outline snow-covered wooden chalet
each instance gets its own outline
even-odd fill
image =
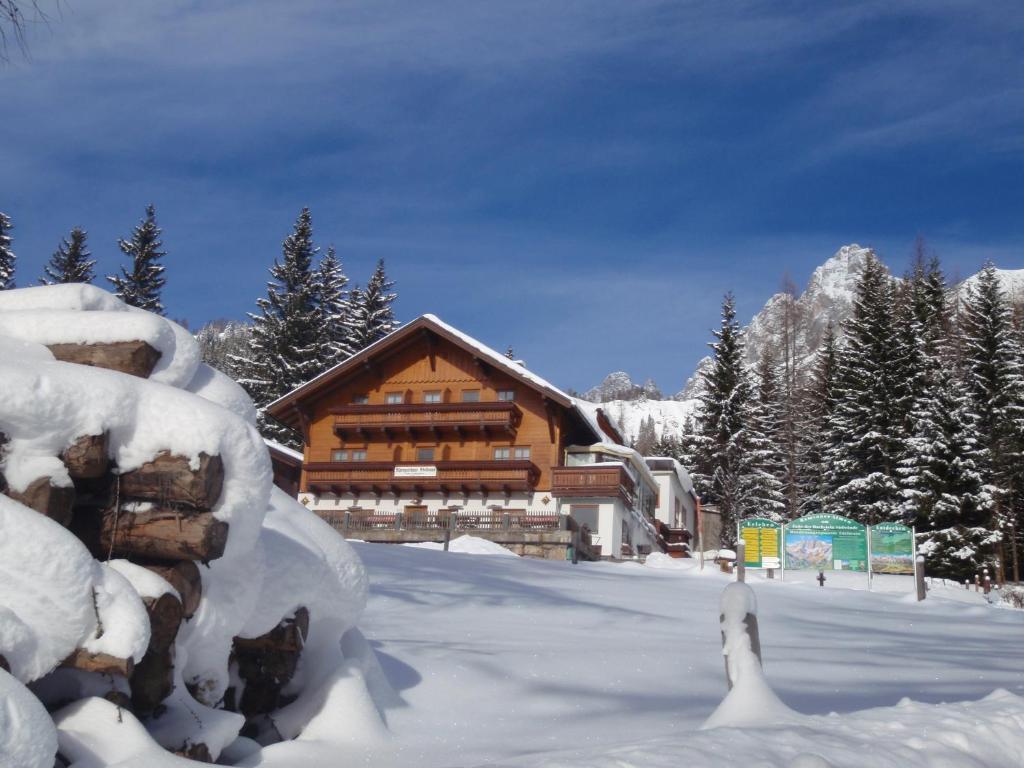
[[[632,557],[664,546],[653,524],[659,485],[641,455],[624,444],[621,434],[598,405],[573,398],[529,370],[435,317],[425,314],[267,406],[267,414],[302,433],[303,444],[298,499],[351,537],[374,541],[429,541],[469,532],[493,540],[521,553],[550,557]]]

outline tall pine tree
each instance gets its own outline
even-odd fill
[[[1013,328],[1011,311],[1001,288],[995,266],[988,262],[978,276],[976,283],[968,288],[959,315],[962,351],[971,415],[977,427],[979,439],[987,451],[987,462],[982,471],[986,481],[996,488],[990,528],[1002,534],[1009,545],[1014,581],[1019,580],[1020,574],[1018,533],[1024,500],[1021,492],[1024,485],[1024,467],[1021,462],[1024,443],[1024,377],[1021,348]],[[1001,564],[1001,575],[1006,574],[1005,550],[999,545],[994,553]]]
[[[93,269],[97,261],[90,259],[91,255],[86,245],[87,233],[78,226],[71,230],[69,238],[64,238],[44,268],[44,277],[40,279],[40,284],[47,285],[71,283],[91,283],[95,277]]]
[[[321,350],[325,340],[323,314],[319,302],[319,288],[313,261],[318,249],[314,246],[311,216],[308,208],[303,208],[295,223],[293,231],[283,242],[281,261],[276,259],[270,273],[273,279],[267,283],[267,296],[257,301],[259,314],[250,314],[252,321],[250,355],[234,357],[231,361],[239,375],[238,381],[249,393],[258,409],[260,431],[265,436],[293,446],[298,446],[298,437],[290,430],[265,416],[263,409],[272,401],[316,376],[322,369]]]
[[[164,314],[164,307],[161,300],[161,292],[165,284],[163,258],[166,254],[161,250],[162,244],[160,240],[161,230],[156,223],[154,206],[150,204],[146,209],[145,217],[134,229],[129,239],[120,239],[117,246],[130,259],[130,268],[121,267],[121,275],[111,275],[106,278],[114,286],[114,293],[126,303],[159,314]]]
[[[826,454],[829,510],[869,524],[900,519],[900,495],[895,473],[901,450],[907,404],[902,376],[904,372],[901,350],[895,327],[893,281],[880,261],[872,253],[866,260],[858,282],[853,314],[845,326],[845,340],[838,357],[839,368],[835,386],[836,404],[828,426],[830,441]]]
[[[782,442],[783,430],[782,415],[783,405],[775,360],[769,349],[761,358],[758,365],[754,397],[750,401],[745,443],[746,449],[745,463],[746,469],[743,476],[745,503],[747,513],[779,521],[785,519],[786,503],[783,487],[787,464]]]
[[[366,347],[394,331],[399,325],[394,316],[392,306],[398,294],[392,292],[395,283],[387,278],[383,260],[380,260],[365,288],[353,287],[350,297],[349,315],[347,323],[348,341],[353,353]]]
[[[712,332],[716,340],[709,344],[713,352],[711,365],[703,372],[704,390],[700,397],[702,408],[700,415],[700,440],[698,470],[710,502],[717,504],[721,517],[723,546],[735,545],[736,524],[747,512],[746,486],[747,462],[746,429],[752,392],[744,364],[744,351],[740,328],[736,320],[734,298],[730,292],[723,301],[720,328]]]
[[[827,326],[820,346],[816,354],[810,376],[802,399],[804,403],[799,442],[799,462],[797,471],[800,494],[799,515],[825,512],[828,492],[826,477],[828,450],[833,443],[829,427],[836,402],[836,382],[839,349],[834,328],[831,321]]]
[[[10,233],[13,228],[10,218],[0,211],[0,290],[15,288],[15,276],[16,257],[11,247],[12,239]]]
[[[317,300],[323,316],[325,339],[321,352],[323,369],[332,366],[350,356],[354,351],[349,343],[348,321],[350,309],[350,304],[347,290],[348,278],[344,273],[342,265],[333,246],[329,246],[325,255],[321,260],[316,276]]]

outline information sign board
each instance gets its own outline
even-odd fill
[[[751,518],[740,522],[739,527],[740,538],[745,544],[745,567],[753,569],[777,569],[781,567],[781,525],[768,519],[762,518]]]
[[[871,568],[874,573],[914,575],[914,545],[912,532],[909,527],[894,523],[881,523],[871,527]]]
[[[785,531],[785,569],[822,570],[867,571],[867,536],[865,526],[855,521],[835,514],[823,513],[805,516],[787,524]]]

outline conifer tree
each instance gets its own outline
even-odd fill
[[[835,388],[836,404],[829,422],[830,444],[826,453],[829,509],[869,525],[899,519],[901,499],[895,473],[902,443],[907,402],[902,380],[901,349],[895,327],[893,282],[882,263],[872,253],[866,260],[858,282],[853,314],[845,326],[845,340],[838,357],[839,367]]]
[[[1003,538],[990,528],[994,503],[993,487],[985,484],[980,470],[986,453],[976,439],[975,430],[959,385],[945,368],[929,368],[927,395],[916,400],[911,416],[911,429],[898,470],[903,491],[905,519],[915,525],[918,531],[919,553],[925,556],[929,572],[935,575],[960,580],[968,578],[984,564],[992,565],[991,548]]]
[[[971,414],[977,426],[979,439],[987,451],[987,461],[982,475],[996,490],[990,527],[1003,535],[1010,546],[1014,580],[1020,580],[1017,532],[1024,502],[1020,492],[1024,482],[1021,451],[1024,444],[1024,376],[1020,344],[1013,330],[1011,312],[1004,295],[994,266],[988,262],[979,275],[976,283],[968,288],[960,313],[960,328],[966,388],[969,394]],[[994,551],[1005,573],[1005,556],[1001,546]]]
[[[313,243],[312,223],[309,208],[303,208],[290,235],[283,241],[281,261],[275,260],[270,272],[272,280],[267,283],[267,296],[256,301],[260,312],[249,316],[253,319],[250,353],[246,356],[237,356],[231,360],[239,375],[238,381],[248,391],[259,411],[259,426],[262,435],[293,446],[298,444],[298,438],[293,432],[265,416],[263,409],[272,401],[316,376],[322,369],[321,350],[324,340],[322,311],[319,305],[317,278],[312,266],[317,250]]]
[[[347,324],[350,310],[347,290],[348,278],[344,273],[341,262],[337,257],[334,247],[330,246],[321,261],[317,273],[318,303],[324,318],[324,331],[326,340],[322,348],[322,367],[326,369],[349,357],[354,352],[349,343],[349,334]]]
[[[395,282],[389,280],[386,275],[383,260],[380,260],[364,290],[354,286],[350,295],[350,308],[347,326],[349,343],[354,353],[368,346],[397,329],[398,325],[391,306],[397,297],[397,293],[391,293]]]
[[[653,417],[649,415],[642,421],[635,440],[632,447],[643,456],[653,455],[652,452],[655,446],[658,442],[656,427]]]
[[[713,351],[711,366],[704,371],[704,390],[700,398],[702,409],[700,416],[700,441],[698,467],[710,501],[718,505],[722,523],[722,542],[726,547],[735,544],[736,524],[747,513],[745,476],[746,470],[746,430],[751,389],[743,361],[744,352],[740,329],[735,316],[734,297],[729,292],[723,301],[721,326],[712,333],[716,340],[709,345]]]
[[[798,510],[801,515],[825,511],[828,488],[826,480],[827,461],[826,456],[832,443],[829,425],[836,403],[835,391],[838,362],[838,344],[834,328],[831,322],[827,325],[820,347],[817,352],[803,399],[805,406],[801,421],[798,476],[801,502]]]
[[[71,230],[69,238],[63,238],[60,244],[44,268],[44,276],[39,282],[44,285],[71,283],[92,283],[95,276],[93,271],[96,261],[90,258],[91,254],[86,245],[87,233],[78,226]]]
[[[745,504],[748,513],[781,522],[785,518],[786,505],[783,489],[783,479],[786,475],[786,459],[782,451],[781,440],[783,428],[781,395],[774,357],[769,349],[762,356],[758,365],[756,389],[750,404],[750,412],[747,418],[745,469],[743,476]]]
[[[15,276],[16,257],[11,247],[12,239],[10,233],[13,228],[10,218],[0,211],[0,290],[15,288]]]
[[[164,307],[161,300],[161,292],[165,284],[163,258],[167,254],[161,250],[162,244],[160,240],[161,230],[156,223],[154,206],[150,204],[146,209],[145,217],[134,229],[129,239],[119,239],[118,248],[130,259],[130,268],[121,267],[121,275],[111,275],[106,278],[114,286],[114,293],[126,303],[159,314],[164,314]]]

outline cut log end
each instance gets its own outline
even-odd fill
[[[65,527],[69,525],[72,519],[75,496],[74,486],[60,487],[52,485],[49,477],[40,477],[30,483],[24,491],[15,491],[9,487],[5,490],[5,494],[16,501],[52,519]]]
[[[99,435],[84,435],[76,439],[73,444],[61,454],[61,459],[67,468],[69,474],[73,480],[95,479],[104,475],[109,467],[108,448],[108,437],[107,432]]]
[[[61,663],[62,667],[103,674],[116,675],[126,678],[130,677],[134,669],[134,661],[130,658],[122,658],[100,653],[90,653],[80,648],[77,649]]]
[[[46,345],[57,360],[118,371],[144,378],[149,377],[162,355],[159,351],[144,341],[122,341],[109,343],[87,344],[66,343]]]
[[[146,568],[161,576],[177,590],[182,600],[183,614],[184,618],[191,618],[198,608],[202,594],[202,582],[199,568],[196,563],[190,560],[185,560],[172,564],[157,563],[144,565]]]
[[[200,453],[198,457],[198,467],[194,470],[188,457],[161,452],[153,460],[120,475],[120,497],[152,501],[165,506],[183,505],[200,510],[209,510],[215,505],[221,493],[224,477],[223,461],[220,456]]]

